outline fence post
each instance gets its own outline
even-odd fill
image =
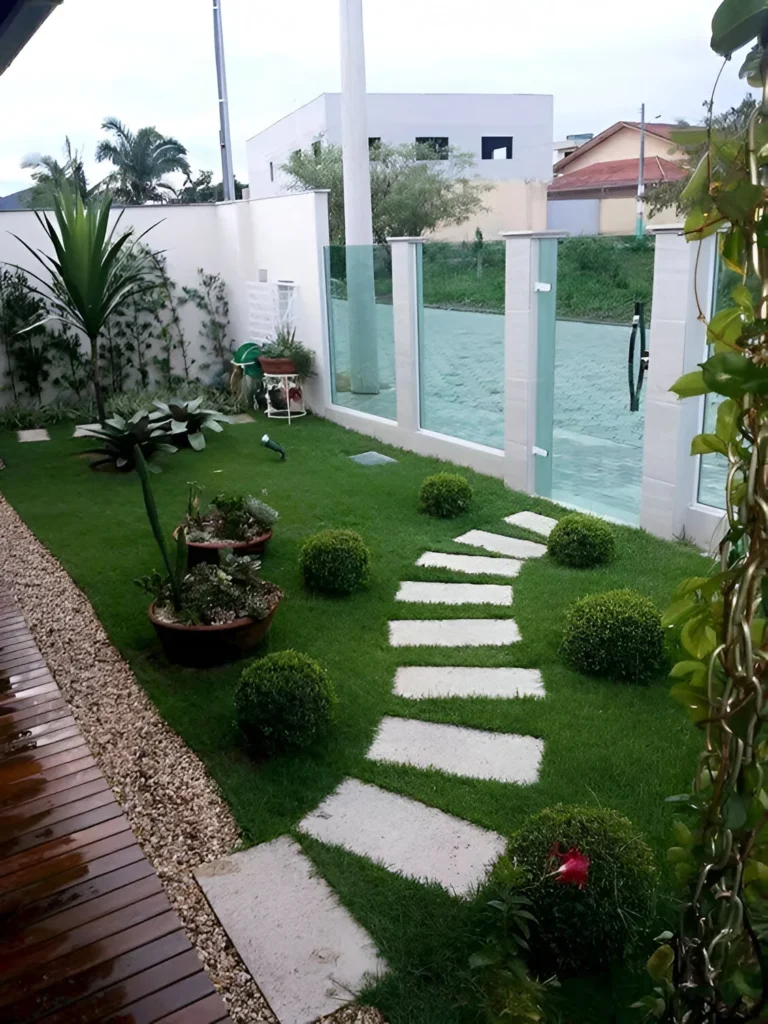
[[[386,239],[391,246],[393,321],[397,426],[411,432],[418,431],[420,422],[419,405],[418,285],[418,258],[423,240],[419,237],[397,237]]]
[[[705,239],[700,245],[686,242],[680,226],[650,229],[656,236],[649,350],[650,354],[645,409],[643,464],[640,515],[640,527],[669,540],[686,530],[689,508],[696,503],[697,460],[690,456],[691,439],[701,428],[703,401],[681,401],[668,390],[679,376],[696,368],[706,355],[706,326],[699,317],[699,305],[708,319],[710,314],[717,240],[715,235]],[[703,544],[710,538],[695,537]]]

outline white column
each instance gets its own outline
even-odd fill
[[[419,429],[419,384],[418,287],[417,270],[418,248],[422,243],[422,238],[389,238],[392,256],[393,320],[395,355],[395,375],[398,427],[414,432]]]
[[[661,537],[669,539],[681,535],[689,521],[689,511],[696,503],[697,460],[690,455],[691,438],[700,431],[703,401],[698,399],[679,400],[669,389],[678,377],[692,370],[706,358],[706,326],[699,318],[699,303],[708,320],[710,314],[716,244],[714,235],[700,245],[686,242],[680,227],[650,229],[656,236],[652,312],[649,348],[650,354],[645,409],[643,467],[640,518],[641,527]],[[705,516],[704,532],[710,535],[719,517],[715,512]],[[697,528],[695,539],[704,545],[709,541]]]

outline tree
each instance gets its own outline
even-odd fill
[[[101,182],[92,189],[89,187],[82,159],[82,152],[73,148],[67,135],[63,149],[65,160],[62,165],[55,157],[44,155],[29,156],[22,161],[21,168],[33,168],[32,178],[35,184],[27,203],[30,208],[51,208],[53,204],[53,194],[63,186],[67,185],[78,192],[84,201],[101,187]]]
[[[175,189],[162,179],[167,173],[180,172],[188,176],[190,172],[186,148],[176,139],[163,135],[153,127],[144,127],[133,133],[117,118],[106,118],[102,124],[102,130],[106,131],[113,137],[99,142],[96,151],[96,158],[98,162],[110,161],[116,169],[112,177],[114,199],[128,205],[139,205],[150,202],[165,202],[170,195],[175,195]]]
[[[381,243],[394,236],[418,236],[443,224],[461,224],[483,209],[483,194],[493,187],[492,183],[478,178],[470,178],[467,173],[474,163],[473,155],[453,149],[448,149],[447,158],[435,159],[435,153],[424,146],[409,144],[396,146],[379,143],[370,149],[370,172],[374,242]],[[281,170],[288,176],[288,190],[329,189],[330,241],[343,245],[344,228],[342,150],[337,146],[324,146],[295,152]]]
[[[220,202],[224,201],[224,191],[223,182],[213,185],[213,171],[200,171],[195,179],[188,176],[183,186],[177,193],[174,202],[181,204],[191,204]],[[242,199],[243,190],[246,186],[235,178],[235,199]]]
[[[648,187],[646,191],[646,202],[648,217],[672,206],[680,216],[687,213],[690,206],[681,197],[694,171],[707,152],[708,146],[706,137],[702,130],[710,121],[710,101],[704,101],[703,106],[708,113],[704,126],[694,126],[682,119],[678,120],[677,129],[672,135],[672,142],[686,155],[682,165],[686,171],[686,178],[675,181],[665,181]],[[749,119],[758,104],[755,98],[748,93],[739,105],[711,117],[712,134],[726,138],[742,136],[746,130]]]

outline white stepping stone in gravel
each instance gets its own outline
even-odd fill
[[[50,437],[47,429],[41,428],[37,429],[18,430],[17,435],[18,441],[24,443],[45,441],[49,441]]]
[[[541,674],[537,669],[513,668],[487,668],[444,666],[436,667],[415,666],[398,668],[395,677],[394,693],[398,696],[411,699],[419,699],[478,696],[495,698],[544,697],[544,687]]]
[[[539,534],[548,537],[554,527],[558,523],[556,519],[525,510],[514,514],[504,518],[504,521],[510,525],[520,527]]]
[[[331,887],[315,872],[312,864],[295,841],[286,836],[199,867],[194,873],[217,917],[282,1024],[308,1024],[350,1002],[373,975],[383,973],[387,966],[379,957],[369,935],[339,903]]]
[[[520,635],[518,627],[513,619],[446,619],[442,620],[396,620],[389,623],[390,644],[395,647],[410,646],[429,646],[452,647],[477,646],[501,646],[519,641]]]
[[[455,605],[468,604],[492,604],[506,606],[512,606],[512,586],[495,584],[447,583],[435,582],[401,582],[395,600],[406,602]]]
[[[468,574],[478,574],[497,575],[510,578],[517,576],[522,567],[522,563],[515,559],[484,556],[447,553],[427,551],[417,560],[416,565],[420,567],[441,568]]]
[[[468,896],[484,881],[489,870],[505,849],[507,843],[501,836],[412,799],[392,793],[354,779],[347,779],[297,826],[300,830],[323,842],[341,847],[353,853],[370,858],[394,873],[423,882],[436,882],[455,895]]]
[[[512,783],[529,784],[537,781],[543,749],[543,741],[534,737],[492,732],[436,723],[393,717],[384,717],[368,754],[368,759],[427,769],[436,769],[452,775]]]
[[[472,530],[455,539],[456,542],[471,545],[504,555],[521,559],[539,557],[546,553],[546,547],[538,543],[480,530]]]

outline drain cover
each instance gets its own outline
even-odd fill
[[[380,453],[373,451],[369,451],[364,453],[350,457],[352,461],[364,466],[371,466],[397,462],[397,460],[386,456]]]

